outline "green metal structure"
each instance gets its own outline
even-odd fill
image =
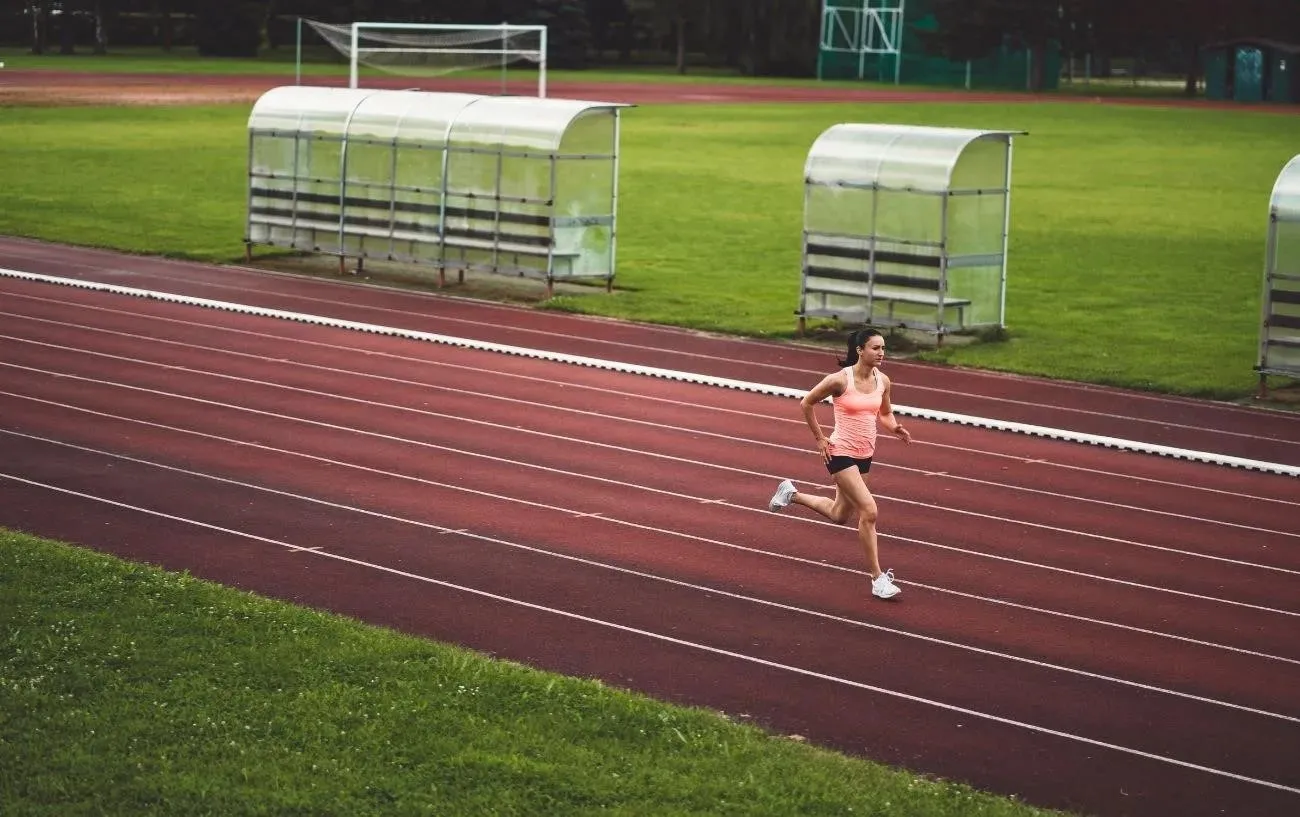
[[[821,31],[817,67],[818,79],[856,79],[880,82],[963,87],[969,89],[998,89],[1023,90],[1031,87],[1035,70],[1032,52],[1005,43],[979,60],[957,62],[927,54],[920,39],[924,33],[939,30],[929,0],[823,0]],[[1061,65],[1060,53],[1050,48],[1042,74],[1042,91],[1058,88]]]

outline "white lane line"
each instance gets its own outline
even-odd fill
[[[126,422],[324,463],[534,507],[555,508],[547,504],[383,470],[309,454],[133,418],[115,415],[22,394],[0,391],[0,395]],[[1216,604],[1222,604],[1292,617],[1300,617],[1300,613],[1183,591],[1104,576],[897,535],[881,533],[883,537],[910,543],[1023,566],[1056,572],[1092,580],[1159,592]],[[528,463],[342,426],[298,418],[143,388],[102,382],[70,375],[57,375],[64,378],[90,382],[208,405],[325,428],[331,431],[348,432],[378,439],[445,451],[522,467]],[[607,521],[626,526],[747,551],[767,556],[776,554],[681,532],[665,530],[605,516]],[[681,495],[624,482],[547,468],[551,472],[675,496]],[[789,517],[800,522],[839,528],[830,522],[802,517]],[[768,513],[764,510],[735,506],[740,510],[751,513]],[[822,564],[811,560],[801,560],[813,564]]]
[[[973,393],[909,383],[909,390],[939,393],[944,396],[1092,416],[1128,423],[1135,423],[1202,431],[1198,426],[1108,412],[1082,409],[1070,406],[1019,400],[981,393]],[[511,335],[535,335],[550,341],[557,338],[578,343],[642,352],[645,344],[596,338],[545,329],[536,329],[510,324],[508,328]],[[408,310],[369,305],[358,305],[363,309],[381,314],[466,325],[480,331],[484,324],[479,320],[442,315],[434,316]],[[817,369],[806,369],[785,364],[750,361],[747,367],[805,375],[812,381],[824,376],[825,372]],[[710,354],[660,348],[661,353],[687,359],[730,364],[733,359]],[[270,297],[336,307],[339,301],[298,294],[264,293]],[[1292,445],[1300,444],[1297,440],[1239,432],[1215,430],[1216,434],[1247,439],[1257,439]],[[202,282],[202,286],[219,291],[225,290],[244,297],[248,291],[236,285],[214,282]],[[1139,395],[1143,399],[1186,407],[1187,403],[1151,395]],[[679,338],[683,336],[682,331],[664,327],[648,327]],[[164,275],[136,272],[141,277],[176,282]],[[795,347],[796,351],[817,353],[823,351],[812,347]],[[973,371],[983,377],[998,378],[997,373]],[[1094,394],[1103,392],[1080,385],[1079,390]],[[888,363],[895,366],[908,366],[910,362],[894,360]],[[99,271],[100,267],[78,264],[84,268]],[[1223,407],[1240,413],[1248,410],[1233,407]],[[744,338],[727,340],[747,342]],[[475,306],[482,304],[465,300]],[[194,281],[182,281],[192,286]]]
[[[359,322],[140,289],[0,268],[0,275],[140,298],[273,318],[505,354],[542,359],[575,365],[792,398],[802,398],[804,391],[784,387],[554,352]],[[901,415],[1042,437],[1282,475],[1300,477],[1300,467],[1099,435],[1087,434],[1021,423],[905,406],[894,404],[894,410]]]
[[[555,438],[571,444],[582,444],[613,449],[650,457],[666,459],[673,462],[689,464],[756,476],[769,476],[755,471],[748,471],[737,468],[676,457],[656,451],[627,449],[622,446],[612,446],[583,438],[558,436],[528,428],[521,428],[516,425],[504,425],[462,415],[451,414],[408,406],[397,406],[361,398],[357,398],[335,392],[326,393],[268,381],[230,375],[224,372],[215,372],[140,359],[60,345],[0,334],[0,338],[37,346],[41,346],[77,354],[97,356],[122,362],[186,373],[190,375],[198,375],[262,386],[265,388],[286,390],[311,395],[315,397],[347,402],[355,402],[365,406],[396,411],[412,412],[422,415],[454,422],[485,425],[505,431]],[[1257,569],[1300,575],[1300,571],[1258,562],[1249,562],[1229,557],[1216,556],[1196,550],[1186,550],[1165,545],[1151,544],[1093,532],[1070,528],[1062,528],[1024,519],[1018,519],[982,513],[951,505],[937,506],[932,503],[909,500],[879,492],[876,497],[887,500],[918,505],[939,513],[973,516],[1015,526],[1028,527],[1058,533],[1126,545],[1167,553],[1172,553],[1182,557],[1202,559]],[[1057,500],[1090,503],[1100,503],[1105,506],[1114,507],[1140,515],[1147,514],[1169,516],[1182,522],[1189,522],[1234,528],[1255,533],[1267,533],[1271,536],[1290,536],[1300,540],[1300,531],[1282,531],[1223,520],[1203,518],[1186,514],[1176,514],[1171,511],[1165,511],[1099,500],[1074,494],[1066,494],[1031,488],[1026,488],[962,476],[944,475],[950,479],[991,487],[1014,490],[1051,497]],[[547,409],[585,416],[595,420],[618,420],[655,429],[659,431],[679,432],[687,435],[712,437],[739,444],[757,445],[779,450],[806,453],[805,449],[763,440],[756,440],[694,429],[651,422],[634,418],[624,418],[588,411],[513,398],[494,395],[493,402],[515,403],[528,409]],[[463,389],[459,389],[416,381],[402,380],[361,373],[357,376],[415,386],[426,389],[478,398],[480,394]],[[228,353],[236,355],[251,356],[261,362],[270,362],[295,366],[344,375],[354,375],[354,372],[342,369],[278,360],[240,353]],[[903,466],[892,466],[902,471],[917,472],[931,476],[935,474],[914,468]],[[15,363],[0,362],[0,366],[7,366],[15,368],[27,368]],[[123,388],[132,388],[123,384],[112,384],[108,381],[90,380],[107,385],[119,385]],[[164,393],[176,398],[183,398],[182,394]],[[50,373],[47,369],[31,369],[31,371]],[[222,350],[213,350],[220,354]]]
[[[1065,470],[1096,475],[1114,480],[1126,480],[1230,497],[1241,500],[1271,503],[1300,507],[1300,501],[1261,496],[1211,487],[1197,483],[1177,482],[1049,460],[1028,460],[1020,455],[925,440],[914,440],[912,444],[1013,461],[1021,464],[1031,462]],[[382,358],[396,362],[482,374],[485,368],[372,350],[360,351],[355,347],[252,331],[210,323],[203,323],[160,316],[149,316],[148,320],[152,321],[340,352]],[[309,367],[317,367],[312,364],[159,338],[21,314],[0,311],[2,316],[168,345]],[[643,394],[638,399],[679,407],[685,407],[802,427],[803,420],[792,418]],[[50,304],[63,309],[72,306],[81,310],[107,313],[139,320],[139,313],[86,304],[76,304],[16,293],[13,297]],[[554,380],[513,372],[493,370],[491,375],[550,386]],[[565,384],[565,388],[602,394],[623,395],[621,390],[571,382]],[[340,370],[351,374],[401,382],[408,381],[352,370]],[[879,463],[882,467],[913,470],[888,463]],[[892,437],[885,436],[891,445],[895,442]],[[1012,484],[1004,484],[1010,488],[1018,488]],[[947,472],[933,472],[945,476]]]
[[[713,596],[720,596],[760,606],[911,639],[984,656],[1198,702],[1288,722],[1300,724],[1298,717],[1103,674],[900,629],[893,627],[690,582],[534,545],[530,545],[472,532],[468,529],[451,530],[436,524],[193,470],[26,434],[16,434],[28,439],[132,463],[346,512],[431,530],[442,535],[454,533],[506,547],[678,587]],[[564,513],[564,509],[550,506],[546,510]],[[25,479],[0,472],[0,476],[21,480]],[[320,546],[302,549],[323,550]],[[921,586],[908,581],[907,586]]]
[[[156,368],[256,385],[381,408],[547,436],[542,432],[418,408],[390,404],[223,373],[123,356],[14,336],[0,335],[1,339]],[[1150,514],[1190,522],[1300,539],[1300,531],[1280,530],[1131,505],[1084,496],[1057,492],[892,464],[893,469],[930,476],[942,475],[955,481],[1044,496],[1063,501],[1099,505],[1139,514]],[[493,402],[518,404],[529,409],[543,408],[602,421],[614,420],[664,431],[700,436],[791,452],[807,453],[807,448],[638,419],[502,396],[494,395]],[[310,364],[253,356],[256,360],[378,380],[476,398],[481,396],[479,392]],[[1199,552],[1149,544],[1086,532],[1066,529],[1071,534],[1175,553],[1186,557],[1207,559],[1284,572],[1300,572],[1278,567],[1246,562]],[[1025,520],[987,515],[955,507],[918,503],[937,511],[995,519],[1006,523],[1057,531],[1062,529]],[[646,451],[644,456],[663,457],[678,461],[690,461]],[[558,437],[571,442],[576,438]],[[879,498],[892,498],[883,493]],[[0,362],[18,368],[22,366]]]
[[[905,584],[984,603],[988,603],[1038,614],[1057,617],[1092,625],[1122,630],[1150,637],[1170,640],[1195,646],[1300,666],[1300,660],[1165,632],[1028,605],[997,598],[982,596],[909,579]],[[191,474],[243,487],[253,488],[271,493],[294,496],[285,492],[214,475],[202,475],[182,468],[0,427],[0,433],[186,474]],[[866,576],[863,571],[815,560],[733,544],[668,530],[637,526],[649,531],[770,557],[843,573]],[[441,534],[467,534],[469,529],[446,529],[437,531]],[[110,419],[127,419],[83,409],[75,409]],[[624,525],[620,520],[603,517],[602,520]],[[157,425],[138,420],[129,420],[136,423]],[[560,511],[566,510],[552,506],[543,506]],[[360,513],[374,513],[359,508]]]
[[[1195,771],[1300,795],[1300,788],[1215,768],[1080,735],[950,704],[940,701],[725,649],[511,597],[339,554],[315,551],[286,542],[100,497],[0,472],[0,477],[36,487],[236,537],[302,552],[488,599],[500,603],[517,606],[699,651],[860,690],[872,692],[987,721],[1118,752]],[[472,538],[509,546],[514,543],[471,533]]]
[[[983,393],[958,392],[950,389],[912,384],[908,388],[960,397],[1056,411],[1089,414],[1124,422],[1136,422],[1202,431],[1200,427],[1129,415],[1091,411],[1063,405],[1011,399]],[[1039,386],[1104,395],[1119,394],[1086,383],[1068,384],[1046,382],[1029,376],[970,369],[962,375],[1004,382],[1012,378]],[[645,344],[593,338],[589,336],[522,327],[512,323],[506,325],[492,324],[513,334],[528,333],[551,339],[560,338],[577,342],[641,351]],[[212,269],[218,273],[233,270],[261,279],[272,276],[329,288],[344,288],[354,295],[356,285],[298,276],[236,265]],[[440,315],[432,317],[424,313],[371,305],[360,305],[364,309],[384,314],[470,325],[477,329],[484,327],[484,321]],[[402,290],[403,295],[451,300],[485,311],[506,311],[513,317],[530,311],[504,304],[492,304],[442,293],[434,297]],[[824,370],[754,360],[752,366],[775,371],[805,375],[814,380],[824,376]],[[1184,408],[1197,406],[1189,401],[1141,392],[1123,392],[1124,399],[1165,404]],[[1243,408],[1229,404],[1215,404],[1215,409],[1228,413],[1257,416],[1262,410],[1276,418],[1293,419],[1289,412],[1264,408]],[[267,296],[330,306],[340,305],[338,300],[305,295],[267,292]],[[730,363],[732,358],[710,354],[671,350],[662,350],[677,356],[713,362]],[[130,273],[141,278],[193,285],[195,280],[171,278],[166,273],[135,270]],[[688,332],[679,328],[646,324],[637,326],[638,330],[682,338]],[[248,290],[237,285],[211,281],[197,282],[207,288],[244,295]],[[791,352],[822,355],[832,354],[833,350],[792,342]],[[1300,441],[1239,432],[1218,432],[1225,435],[1295,444]],[[728,342],[770,349],[771,345],[740,337],[726,338]],[[106,270],[103,266],[62,260],[67,265],[98,272]],[[891,360],[889,365],[906,368],[921,366],[908,360]],[[600,324],[601,319],[578,315],[567,317]],[[0,273],[13,272],[27,277],[38,274],[0,268]],[[64,281],[55,276],[39,276]],[[44,260],[28,255],[29,260]]]

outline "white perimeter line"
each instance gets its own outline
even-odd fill
[[[337,554],[322,551],[128,504],[7,474],[0,474],[0,478],[6,478],[25,484],[237,537],[248,539],[399,576],[496,601],[566,618],[786,672],[884,695],[1028,731],[1082,743],[1192,770],[1300,795],[1300,788],[1235,773],[1008,718],[861,682],[715,647],[498,594]]]
[[[1108,477],[1113,477],[1256,501],[1299,506],[1300,502],[1221,489],[1093,468],[1050,460],[1033,460],[1052,467]],[[115,331],[89,325],[0,310],[0,315],[88,331],[228,354],[245,355],[231,349],[190,344],[175,340],[152,338],[146,335]],[[151,320],[189,327],[210,328],[237,335],[303,345],[336,351],[356,351],[352,347],[302,338],[287,338],[270,333],[214,325],[188,320],[151,316]],[[479,371],[476,367],[391,352],[372,351],[366,353],[371,357],[380,357],[399,362],[467,371]],[[925,440],[914,440],[914,444],[956,451],[966,454],[974,453],[1021,463],[1028,462],[1023,456],[985,449],[977,449]],[[709,405],[711,411],[765,420],[774,420],[803,427],[802,420],[776,418],[772,414]],[[496,375],[518,380],[552,385],[551,379],[510,372],[497,372]],[[79,308],[91,311],[130,316],[138,314],[108,307],[79,304]],[[651,396],[644,398],[665,405],[696,407],[697,404],[671,398]],[[623,394],[611,389],[598,386],[569,383],[570,388],[606,394]],[[401,383],[412,382],[427,387],[426,381],[408,381],[344,369],[339,371],[352,375],[375,377]],[[44,303],[60,304],[58,300],[34,295],[18,295],[23,298]],[[298,365],[314,365],[295,361],[286,361]],[[444,295],[449,299],[463,298],[455,295]],[[270,359],[260,355],[250,355],[258,359]],[[886,466],[912,470],[899,465]],[[650,329],[665,329],[658,325]],[[475,301],[476,306],[486,303]]]
[[[803,399],[804,391],[784,387],[534,349],[431,333],[240,304],[0,268],[0,276],[208,308],[391,336],[587,367],[797,399]],[[894,410],[906,416],[1066,441],[1295,477],[1300,477],[1300,467],[1103,436],[940,411],[895,405]]]

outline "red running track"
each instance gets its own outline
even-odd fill
[[[1105,815],[1293,814],[1300,805],[1300,609],[1296,479],[912,419],[916,445],[885,442],[871,480],[882,509],[882,556],[905,590],[898,603],[872,601],[852,533],[797,511],[774,515],[763,509],[778,476],[826,485],[792,400],[0,277],[0,523],[556,670],[724,711],[846,751],[1050,805]],[[827,353],[339,284],[14,242],[0,246],[1,266],[459,335],[803,387],[826,367]],[[1219,438],[1228,453],[1296,450],[1300,427],[1290,416],[1176,400],[1105,400],[1110,391],[889,362],[901,403],[933,409],[952,390],[987,396],[987,415],[1086,430],[1094,411],[1134,411],[1159,442],[1205,440],[1194,425],[1236,430]]]

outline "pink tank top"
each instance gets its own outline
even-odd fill
[[[847,456],[860,459],[871,458],[874,454],[877,432],[877,417],[883,401],[884,382],[878,371],[873,371],[875,386],[868,394],[860,391],[856,388],[853,367],[848,367],[843,370],[846,380],[846,386],[842,393],[833,399],[835,426],[829,438],[831,454],[835,456]]]

